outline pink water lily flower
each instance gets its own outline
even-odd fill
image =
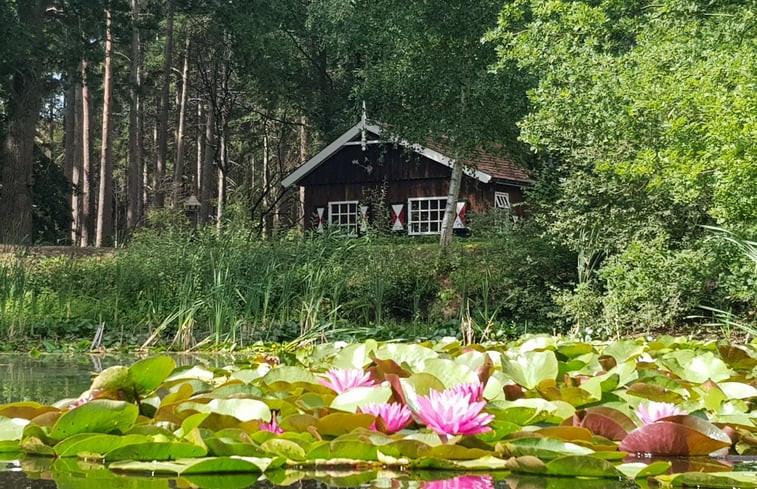
[[[275,414],[272,418],[270,423],[264,422],[259,422],[259,429],[261,430],[270,432],[276,434],[281,434],[285,432],[279,425]]]
[[[401,430],[407,426],[412,421],[412,413],[406,405],[398,403],[371,403],[360,407],[360,412],[378,417],[383,420],[387,433],[391,434]],[[370,428],[373,430],[377,430],[375,421]]]
[[[319,378],[318,382],[340,394],[350,389],[357,387],[365,387],[375,385],[375,381],[371,378],[369,373],[357,368],[344,369],[338,368],[333,368],[324,374],[326,378]]]
[[[641,403],[636,410],[635,414],[644,425],[650,424],[662,418],[670,416],[685,414],[685,411],[681,410],[676,404],[665,402],[649,401],[646,403]]]
[[[484,384],[480,382],[474,382],[470,383],[465,383],[459,384],[452,386],[449,390],[455,392],[459,392],[463,394],[467,394],[472,401],[481,401],[483,397]]]
[[[453,388],[438,392],[432,389],[427,396],[417,396],[417,402],[419,410],[417,414],[422,421],[431,429],[441,436],[456,435],[474,435],[490,431],[489,423],[494,419],[493,415],[481,412],[486,405],[486,401],[480,400],[476,397],[478,389],[470,387],[453,387]]]

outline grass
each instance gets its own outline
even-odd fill
[[[104,324],[103,344],[108,347],[159,347],[186,350],[203,345],[242,347],[261,341],[288,344],[345,338],[415,339],[459,331],[462,319],[471,327],[489,330],[500,321],[513,324],[494,304],[489,268],[502,268],[502,264],[476,260],[477,249],[491,245],[466,243],[455,248],[451,262],[439,267],[435,243],[393,238],[347,239],[313,236],[275,241],[249,241],[243,231],[218,236],[210,230],[193,234],[171,229],[147,232],[135,238],[129,246],[105,257],[86,258],[74,257],[30,259],[20,256],[0,263],[0,336],[6,339],[0,344],[11,345],[21,342],[67,341],[85,345],[100,324]],[[474,266],[478,272],[448,277],[460,268]],[[454,307],[464,293],[470,307],[464,311]],[[487,324],[472,324],[478,317]],[[476,286],[462,282],[473,280]]]

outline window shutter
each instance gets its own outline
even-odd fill
[[[391,204],[391,231],[404,231],[405,229],[406,218],[405,213],[405,205],[401,203],[397,204]]]

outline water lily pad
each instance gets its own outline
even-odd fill
[[[643,480],[647,478],[663,474],[669,470],[672,464],[667,461],[656,461],[648,464],[639,462],[619,464],[615,466],[625,477],[632,480],[637,479]]]
[[[337,436],[345,434],[357,428],[369,428],[375,420],[374,416],[367,414],[342,413],[336,412],[318,419],[316,426],[319,433],[328,436]]]
[[[280,382],[283,382],[287,384],[304,383],[317,384],[316,376],[308,370],[301,367],[293,366],[279,366],[272,369],[262,378],[262,382],[269,385]]]
[[[208,453],[206,447],[200,446],[190,443],[178,441],[149,441],[116,447],[105,454],[105,459],[109,462],[113,462],[123,460],[133,460],[146,461],[153,460],[162,461],[205,456]]]
[[[355,413],[360,406],[372,403],[385,403],[391,398],[392,394],[391,388],[387,386],[379,386],[375,387],[356,387],[348,390],[340,394],[334,398],[331,404],[332,409]]]
[[[421,345],[415,344],[390,343],[380,346],[375,353],[375,357],[384,360],[390,359],[401,365],[409,365],[413,371],[420,371],[425,360],[438,357],[438,353],[429,348]]]
[[[234,398],[232,399],[212,399],[206,403],[189,401],[181,404],[176,408],[177,413],[190,410],[202,413],[211,413],[233,417],[240,421],[262,420],[269,423],[271,419],[271,411],[267,404],[261,401],[253,399]]]
[[[420,371],[432,375],[441,381],[445,388],[448,388],[458,384],[467,383],[479,383],[479,378],[475,371],[469,366],[448,359],[434,358],[423,361]]]
[[[25,402],[19,402],[0,405],[0,417],[13,418],[20,418],[30,420],[46,412],[57,411],[57,409],[51,406],[42,405],[36,402],[27,401]]]
[[[578,477],[621,477],[624,475],[611,463],[602,459],[587,455],[569,455],[554,459],[546,464],[546,473],[550,475]]]
[[[364,441],[347,439],[342,440],[336,439],[329,443],[320,445],[310,450],[307,454],[307,459],[352,459],[358,461],[374,461],[378,460],[377,451],[377,447]]]
[[[554,351],[529,351],[520,354],[514,358],[502,357],[502,367],[504,374],[510,377],[514,382],[523,387],[529,389],[533,389],[541,382],[545,380],[553,380],[557,377],[558,371],[558,363]]]
[[[664,420],[645,425],[629,433],[620,444],[619,449],[631,453],[647,453],[655,455],[678,456],[688,456],[707,455],[717,450],[731,445],[731,440],[723,431],[710,423],[698,417],[681,415],[669,417]]]
[[[13,418],[0,416],[0,441],[16,441],[22,439],[24,428],[30,422],[26,419],[20,418]]]
[[[626,437],[627,433],[636,429],[635,423],[627,416],[623,413],[615,409],[603,406],[594,406],[578,412],[570,419],[565,422],[570,424],[588,429],[593,433],[614,441],[619,441]]]
[[[103,455],[117,447],[146,441],[146,437],[142,435],[129,435],[123,436],[104,434],[81,433],[67,438],[54,446],[54,451],[58,457],[75,457],[80,453],[90,453]]]
[[[549,460],[566,455],[590,455],[596,453],[592,449],[568,442],[552,438],[536,437],[525,437],[507,441],[502,444],[502,449],[507,456],[513,456],[518,457],[526,455],[535,456],[543,460]]]
[[[371,356],[378,346],[376,340],[368,340],[362,343],[349,345],[341,349],[334,357],[332,361],[332,366],[336,368],[363,368],[371,362]]]
[[[655,478],[667,486],[678,487],[722,488],[722,489],[745,488],[752,488],[757,487],[757,473],[751,472],[713,472],[709,473],[691,472],[661,476]]]
[[[280,438],[271,438],[261,444],[260,448],[267,453],[274,455],[283,457],[290,460],[301,461],[307,459],[307,452],[300,444],[292,440]]]
[[[134,405],[123,401],[103,400],[93,400],[64,413],[53,426],[48,435],[53,439],[59,441],[79,433],[105,433],[124,432],[133,426],[138,416],[138,408]]]
[[[156,389],[171,373],[176,367],[176,363],[172,358],[165,356],[154,356],[139,361],[131,365],[128,370],[129,376],[136,390],[139,395],[144,395]]]
[[[682,379],[696,384],[700,384],[708,380],[719,382],[727,380],[735,373],[720,358],[715,356],[711,351],[704,352],[687,349],[682,350],[677,350],[665,355],[660,361],[664,365],[672,372],[679,376]]]

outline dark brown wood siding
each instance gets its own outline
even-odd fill
[[[347,201],[367,202],[383,188],[385,192],[385,204],[407,203],[408,198],[425,197],[447,197],[451,168],[416,153],[390,145],[369,144],[364,152],[359,144],[344,147],[312,172],[300,180],[299,185],[305,188],[304,196],[305,226],[311,227],[317,207],[328,207],[328,202]],[[472,177],[466,175],[463,180],[459,200],[468,201],[471,211],[482,211],[494,206],[494,191],[509,192],[511,203],[522,202],[522,190],[517,186],[494,182],[485,184]]]

